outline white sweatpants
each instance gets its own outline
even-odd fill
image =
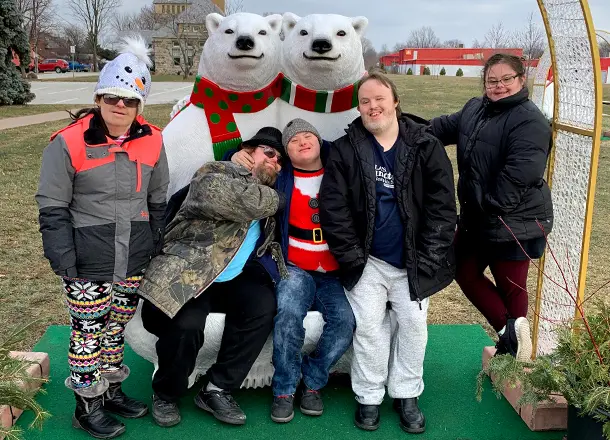
[[[354,313],[356,321],[356,328],[353,341],[354,353],[351,370],[352,387],[359,404],[378,405],[383,401],[387,382],[389,396],[393,398],[409,398],[421,396],[424,388],[423,377],[423,365],[427,341],[427,314],[429,299],[424,299],[420,303],[411,300],[406,269],[399,269],[377,258],[369,257],[362,276],[357,285],[346,294]],[[397,324],[393,334],[389,315],[386,304],[390,300]]]

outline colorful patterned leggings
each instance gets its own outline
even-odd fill
[[[116,371],[122,366],[124,351],[124,328],[136,311],[138,300],[137,291],[143,276],[128,277],[124,282],[111,282],[95,281],[79,278],[63,278],[63,284],[67,299],[67,303],[71,318],[71,333],[68,360],[71,373],[70,378],[74,388],[83,388],[95,385],[100,379],[102,373]]]

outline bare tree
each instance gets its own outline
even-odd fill
[[[243,0],[226,0],[225,2],[224,15],[227,16],[238,12],[242,12],[244,7],[243,2]]]
[[[532,60],[540,58],[544,52],[546,42],[545,41],[546,34],[540,25],[536,22],[534,13],[532,11],[528,17],[526,24],[521,30],[516,31],[513,37],[513,46],[518,47],[523,49],[523,54],[528,68],[526,71],[526,79],[529,75],[529,67]]]
[[[49,33],[55,29],[56,25],[55,19],[56,15],[53,4],[53,0],[17,0],[16,4],[19,11],[23,17],[24,28],[28,34],[29,43],[31,48],[35,50],[35,57],[34,61],[36,73],[38,70],[38,60],[39,45],[42,34]],[[25,66],[21,65],[22,74],[25,74]]]
[[[600,54],[600,57],[610,57],[610,42],[607,41],[602,39],[599,39],[598,45]]]
[[[392,50],[393,53],[398,52],[404,48],[409,47],[406,42],[405,43],[400,42],[395,44]]]
[[[508,45],[510,40],[510,36],[506,29],[504,28],[503,24],[500,20],[499,22],[493,25],[487,32],[484,37],[484,46],[495,49],[506,48]]]
[[[84,50],[87,38],[86,37],[86,32],[82,28],[74,24],[70,24],[65,26],[62,31],[69,46],[75,46],[75,55],[77,59],[79,54],[79,53]]]
[[[142,7],[138,15],[137,19],[140,25],[140,29],[145,30],[152,30],[156,29],[160,26],[166,22],[162,14],[157,14],[154,9],[153,5],[147,5]]]
[[[540,25],[536,22],[534,13],[530,12],[526,25],[520,30],[515,33],[513,39],[513,46],[522,48],[525,59],[539,59],[544,52],[545,46],[545,40],[546,34]]]
[[[100,39],[100,35],[111,23],[111,13],[116,12],[116,10],[121,4],[121,0],[67,0],[68,6],[74,16],[86,30],[89,42],[90,40],[93,57],[93,70],[97,72],[98,50]]]
[[[434,31],[430,26],[424,26],[411,32],[408,39],[406,43],[407,47],[416,48],[436,48],[441,46],[440,39],[436,35]]]
[[[369,68],[373,67],[377,64],[378,60],[378,55],[373,45],[369,39],[365,37],[361,38],[363,56],[365,68]]]
[[[209,3],[196,3],[188,5],[186,9],[182,12],[169,17],[165,27],[173,40],[172,47],[168,48],[172,59],[177,60],[184,79],[188,78],[194,65],[194,56],[197,49],[207,37],[207,31],[204,24],[206,16],[215,10],[213,5],[210,1]]]
[[[483,47],[483,43],[481,43],[478,39],[474,39],[471,46],[473,48],[481,48]]]
[[[387,55],[391,53],[387,44],[383,44],[380,51],[378,53],[378,57],[386,56]]]
[[[452,40],[447,40],[442,43],[442,47],[447,48],[459,48],[464,47],[464,43],[461,40],[457,39],[450,39]]]
[[[118,34],[123,32],[130,31],[134,31],[138,30],[143,29],[142,24],[139,19],[140,17],[140,13],[126,13],[122,14],[117,12],[111,16],[111,20],[110,25],[113,31]]]

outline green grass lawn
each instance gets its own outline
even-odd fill
[[[4,119],[13,117],[26,116],[59,111],[78,109],[86,105],[81,106],[72,104],[73,105],[55,104],[44,104],[32,105],[0,106],[0,119]]]
[[[97,82],[98,78],[97,76],[82,76],[73,78],[70,74],[66,74],[66,75],[59,78],[48,79],[44,79],[44,76],[39,79],[34,81],[49,82]],[[195,80],[195,76],[193,75],[190,76],[185,80],[182,75],[174,75],[162,74],[156,75],[152,74],[152,82],[191,82]]]
[[[0,324],[0,340],[11,328],[39,319],[38,323],[27,332],[22,348],[31,348],[49,324],[67,324],[68,318],[58,281],[50,269],[47,261],[43,256],[34,197],[37,187],[42,149],[46,146],[50,133],[66,125],[66,120],[1,131],[0,156],[0,211],[4,215],[0,226]],[[469,78],[438,78],[407,76],[393,76],[398,86],[403,110],[426,118],[459,110],[468,99],[481,93],[480,80]],[[604,142],[601,148],[588,279],[590,286],[598,286],[610,278],[610,180],[610,142]],[[432,298],[429,316],[429,323],[477,323],[489,327],[454,284]],[[145,116],[152,124],[164,127],[168,121],[172,105],[146,105]],[[535,278],[532,270],[530,291],[535,292]],[[455,148],[448,148],[450,156],[455,164]],[[605,98],[610,100],[610,87],[605,87]],[[59,106],[49,106],[48,111],[57,110]],[[35,108],[40,106],[27,106],[23,109]]]

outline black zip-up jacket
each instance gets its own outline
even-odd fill
[[[494,102],[485,97],[473,98],[457,113],[435,118],[430,121],[432,133],[446,145],[457,144],[457,158],[459,174],[458,185],[458,196],[460,203],[460,228],[468,232],[470,236],[486,242],[507,242],[515,239],[499,218],[503,219],[520,241],[542,237],[551,231],[553,224],[553,210],[550,190],[544,178],[545,169],[551,142],[551,127],[542,113],[528,98],[528,89],[524,88],[516,94]],[[543,225],[544,231],[540,228],[537,221]]]
[[[450,284],[455,275],[455,262],[453,244],[457,218],[452,165],[442,144],[426,130],[426,126],[415,122],[403,114],[399,120],[399,135],[404,142],[398,144],[394,168],[396,198],[405,230],[404,250],[405,264],[409,279],[411,299],[419,301],[441,290]],[[359,281],[370,252],[375,224],[376,204],[376,185],[374,163],[374,147],[360,117],[346,129],[347,134],[336,141],[330,152],[321,186],[320,219],[331,251],[339,263],[341,280],[346,289],[351,290]]]

